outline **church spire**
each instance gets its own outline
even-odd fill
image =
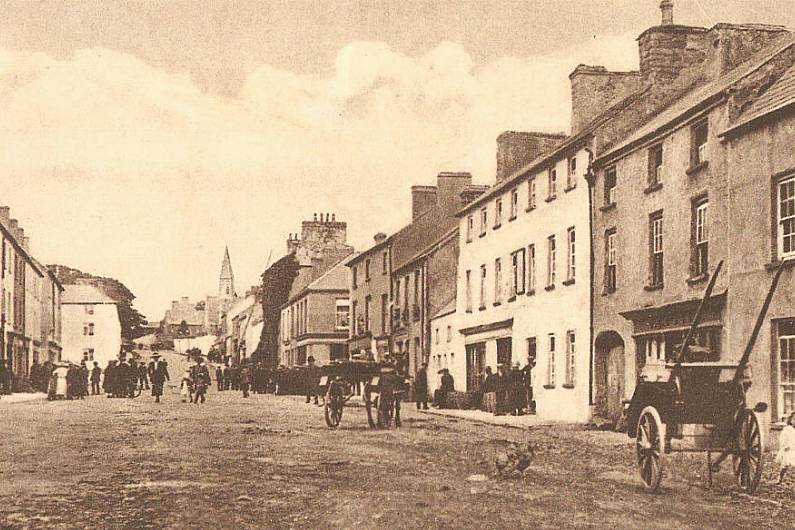
[[[225,251],[222,263],[219,281],[219,298],[224,299],[232,298],[235,296],[234,285],[234,279],[228,247],[225,247]]]

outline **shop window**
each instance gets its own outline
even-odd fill
[[[496,340],[497,350],[497,364],[501,364],[507,367],[510,367],[512,362],[512,340],[510,336],[505,338],[500,338]]]

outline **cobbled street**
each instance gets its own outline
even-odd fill
[[[402,429],[369,430],[363,405],[355,402],[346,408],[339,429],[325,427],[322,409],[291,396],[255,395],[245,400],[239,392],[211,392],[205,405],[184,404],[174,386],[167,388],[164,404],[156,404],[145,394],[135,399],[111,399],[101,396],[79,401],[0,403],[4,427],[0,472],[0,527],[5,528],[448,528],[790,528],[795,515],[791,500],[793,483],[773,487],[773,465],[769,466],[757,497],[738,495],[728,468],[721,473],[712,491],[706,491],[703,456],[677,454],[668,459],[662,492],[653,496],[642,491],[632,461],[632,446],[626,436],[569,426],[516,429],[415,412],[412,404],[405,404]],[[533,443],[536,452],[529,469],[519,478],[497,478],[493,460],[514,441]]]

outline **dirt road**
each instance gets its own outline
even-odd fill
[[[83,401],[0,404],[3,435],[0,450],[0,525],[4,528],[523,528],[793,528],[793,480],[783,487],[764,484],[755,499],[737,495],[729,471],[723,471],[712,491],[705,491],[703,458],[679,454],[669,459],[662,494],[650,495],[640,491],[627,438],[617,434],[592,432],[570,427],[546,427],[526,431],[419,414],[406,407],[403,429],[378,432],[368,429],[363,407],[348,407],[339,430],[327,429],[321,409],[290,397],[257,394],[246,400],[237,392],[210,393],[206,405],[181,404],[176,389],[170,388],[163,404],[154,404],[148,395],[130,401],[95,396]],[[511,442],[529,440],[537,447],[530,469],[519,479],[497,479],[493,473],[493,458]],[[775,471],[770,467],[763,480],[771,482]],[[473,475],[488,475],[485,481],[467,480]]]

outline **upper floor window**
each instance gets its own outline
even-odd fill
[[[528,202],[527,209],[530,210],[535,209],[536,205],[536,180],[534,176],[528,180]]]
[[[502,300],[502,276],[501,259],[497,258],[495,261],[494,282],[494,291],[495,305],[500,303]]]
[[[401,295],[401,281],[399,278],[395,280],[394,291],[394,298],[396,305],[399,305],[401,298],[400,293]]]
[[[358,285],[358,280],[357,276],[358,270],[357,272],[357,267],[353,266],[352,269],[351,275],[352,281],[352,289],[356,289]]]
[[[364,323],[364,331],[370,331],[371,327],[371,296],[369,295],[365,297]]]
[[[661,143],[651,147],[648,152],[648,185],[650,188],[658,185],[662,182],[663,154],[663,147]]]
[[[467,218],[466,231],[466,242],[471,242],[473,237],[474,229],[474,217],[471,213]]]
[[[494,228],[497,228],[501,226],[503,210],[502,198],[497,198],[495,202],[495,211]]]
[[[567,189],[575,188],[576,184],[577,158],[577,157],[573,155],[568,161],[567,184]]]
[[[472,295],[471,274],[471,270],[467,270],[465,273],[465,308],[467,312],[472,312]]]
[[[654,287],[663,285],[664,276],[663,243],[663,217],[662,212],[658,212],[650,216],[650,242],[649,246],[650,250],[650,286]]]
[[[486,265],[481,265],[480,274],[480,278],[479,303],[479,309],[485,309],[486,303],[486,292],[487,270]]]
[[[778,184],[778,198],[777,202],[778,208],[778,216],[777,226],[779,259],[795,258],[795,176],[791,176],[782,180]]]
[[[557,185],[557,175],[556,168],[550,168],[548,172],[548,195],[547,200],[554,199],[556,197]]]
[[[447,327],[447,333],[446,340],[447,342],[451,342],[452,340],[452,327],[453,326],[449,325]]]
[[[512,296],[525,293],[525,249],[523,248],[512,253],[511,257],[512,261]]]
[[[385,274],[384,275],[388,273],[388,255],[385,251],[382,255],[382,274]]]
[[[703,121],[694,125],[691,129],[691,167],[696,167],[707,161],[707,154],[706,150],[709,130],[707,121]]]
[[[536,279],[536,259],[535,244],[528,245],[527,262],[527,271],[528,269],[527,277],[528,275],[527,288],[528,294],[533,293],[535,289]]]
[[[510,208],[509,215],[510,215],[509,219],[512,220],[517,217],[518,201],[518,189],[514,188],[510,194]]]
[[[567,261],[567,281],[572,282],[575,278],[576,268],[575,264],[576,248],[576,244],[575,227],[570,227],[567,232],[567,247],[568,252]]]
[[[335,329],[349,329],[349,304],[347,300],[337,300],[335,310]]]
[[[365,277],[365,281],[369,281],[370,279],[370,259],[366,259],[365,264],[365,272],[364,270]]]
[[[708,272],[708,241],[709,237],[708,230],[708,199],[703,199],[693,203],[692,222],[693,229],[692,238],[692,260],[693,266],[692,271],[694,276],[706,275]]]
[[[486,234],[487,226],[487,208],[483,207],[480,211],[480,227],[479,236],[483,236]]]
[[[547,272],[547,289],[554,287],[556,276],[556,246],[555,235],[548,236],[548,258],[547,265],[548,263]]]
[[[616,242],[616,232],[614,228],[606,232],[605,247],[605,290],[607,293],[611,293],[615,291],[617,287]]]
[[[617,175],[616,168],[612,167],[605,171],[604,188],[604,203],[606,206],[616,204]]]

